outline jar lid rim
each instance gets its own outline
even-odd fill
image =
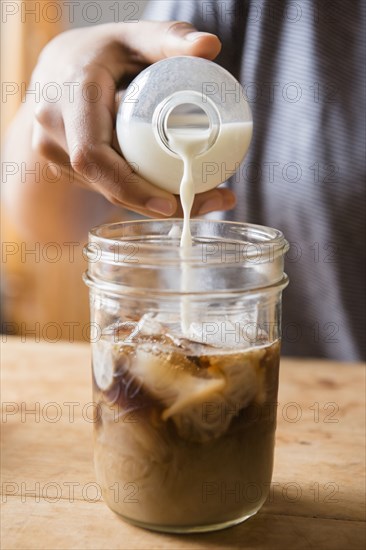
[[[285,254],[289,248],[289,244],[281,231],[265,226],[247,223],[201,219],[192,219],[190,223],[195,246],[192,247],[192,253],[183,259],[180,254],[179,241],[183,220],[178,218],[171,218],[160,220],[153,219],[126,221],[101,225],[92,229],[89,233],[89,243],[85,249],[85,255],[91,261],[96,261],[95,251],[99,252],[98,261],[119,265],[129,263],[151,264],[155,265],[188,263],[195,265],[204,263],[222,265],[237,263],[254,262],[261,263],[272,261],[277,257]],[[170,237],[170,233],[174,227],[178,236]]]

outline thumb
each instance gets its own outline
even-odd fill
[[[200,57],[212,60],[217,57],[221,49],[221,43],[219,39],[216,35],[205,32],[199,32],[192,24],[185,22],[162,22],[142,21],[134,25],[127,26],[123,23],[123,34],[119,26],[119,33],[122,38],[124,45],[133,50],[144,61],[148,63],[153,63],[167,57],[182,55],[188,55]]]

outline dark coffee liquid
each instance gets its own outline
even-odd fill
[[[127,519],[153,527],[178,528],[219,524],[251,515],[260,508],[268,494],[272,475],[277,396],[280,343],[234,352],[218,350],[210,346],[202,347],[200,355],[193,354],[188,345],[182,348],[166,336],[150,337],[139,337],[139,343],[109,344],[114,347],[111,383],[102,392],[94,379],[94,393],[98,408],[98,417],[95,426],[95,463],[98,481],[102,488],[103,496],[110,507]]]

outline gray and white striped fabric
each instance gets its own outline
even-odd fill
[[[285,292],[283,312],[283,353],[298,356],[326,357],[341,360],[358,360],[365,357],[365,165],[364,161],[365,145],[364,93],[363,82],[365,65],[362,33],[365,11],[363,0],[313,0],[299,1],[282,0],[166,1],[151,2],[144,15],[145,19],[191,21],[198,29],[216,33],[223,42],[223,49],[217,61],[231,72],[243,85],[252,108],[254,121],[254,135],[250,150],[240,170],[240,177],[228,182],[238,196],[238,206],[226,216],[231,219],[269,225],[282,230],[292,245],[287,258],[286,269],[291,281]]]

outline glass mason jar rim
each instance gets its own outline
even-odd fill
[[[159,265],[189,264],[193,265],[205,263],[219,267],[230,264],[235,264],[248,262],[265,263],[285,254],[289,248],[289,244],[280,230],[261,225],[238,222],[201,219],[190,219],[193,242],[193,246],[190,253],[186,253],[184,259],[180,253],[180,247],[176,244],[180,237],[169,236],[168,230],[164,233],[155,231],[160,227],[172,228],[177,227],[182,230],[183,222],[181,218],[124,221],[100,225],[90,230],[89,235],[89,242],[84,249],[86,257],[92,262],[99,261],[112,264],[116,266],[135,263],[141,265],[156,265],[159,259]],[[199,227],[209,229],[225,229],[226,235],[210,234],[206,236],[195,233]],[[202,258],[202,247],[216,246],[216,249],[206,250],[206,258]],[[220,250],[220,248],[236,244],[236,250]],[[242,261],[240,259],[239,254],[243,252]],[[142,232],[137,233],[136,229]]]
[[[96,249],[99,253],[99,260],[116,265],[121,265],[127,263],[137,263],[132,256],[138,252],[138,263],[143,264],[156,264],[156,260],[159,259],[159,265],[177,263],[202,263],[202,256],[198,254],[194,245],[190,253],[183,259],[180,254],[180,248],[175,244],[180,237],[169,237],[168,232],[151,234],[142,231],[154,226],[177,227],[181,230],[183,226],[183,220],[179,218],[170,218],[165,220],[153,219],[117,222],[100,225],[90,230],[89,235],[89,243],[84,249],[86,257],[90,260],[95,261]],[[287,252],[289,245],[281,231],[263,225],[226,221],[208,220],[195,218],[190,221],[193,243],[204,245],[228,245],[233,244],[246,246],[244,260],[253,260],[266,262],[279,255],[283,255]],[[199,236],[195,234],[195,229],[202,225],[207,228],[224,227],[233,233],[229,238],[218,235]],[[216,262],[218,266],[233,263],[239,263],[237,257],[228,250],[223,261],[222,255],[218,258],[213,258],[214,254],[208,254],[207,260],[211,259],[210,265]],[[118,255],[113,247],[123,243],[124,248],[118,250]],[[163,239],[159,243],[152,237]],[[236,242],[232,241],[232,237],[236,237]],[[250,240],[243,239],[247,235]],[[260,251],[260,261],[257,255]],[[132,231],[137,229],[141,232]]]
[[[84,282],[90,287],[112,295],[129,295],[146,299],[146,296],[157,296],[169,300],[179,295],[190,295],[199,301],[210,296],[222,299],[235,295],[249,294],[253,296],[257,293],[280,291],[288,285],[288,278],[284,271],[284,255],[289,245],[280,231],[263,226],[236,222],[195,219],[190,221],[194,244],[188,256],[182,255],[180,245],[180,234],[183,222],[181,219],[165,219],[122,222],[98,226],[89,233],[89,243],[85,249],[85,254],[88,259],[88,270],[84,277]],[[182,281],[190,272],[188,288]]]

